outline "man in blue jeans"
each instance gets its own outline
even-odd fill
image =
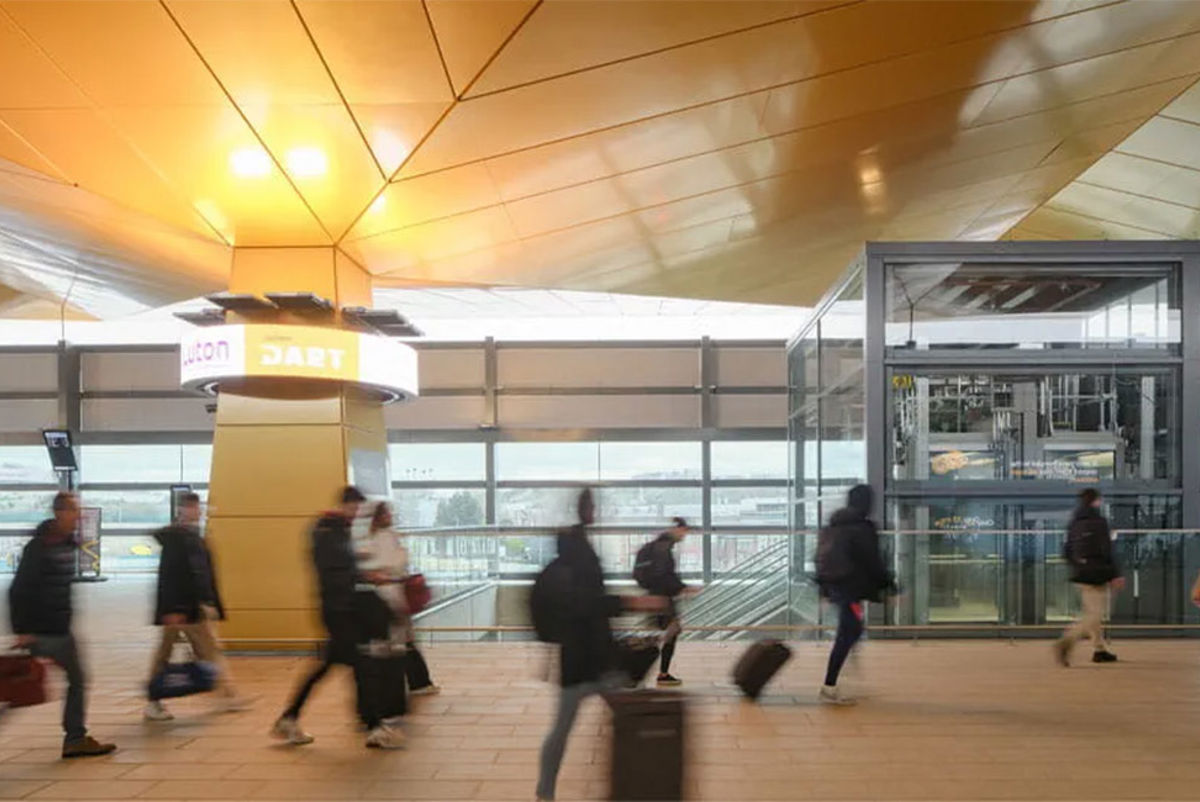
[[[18,569],[9,591],[11,625],[16,638],[15,647],[29,649],[34,656],[52,660],[65,671],[68,683],[63,715],[64,741],[61,757],[69,758],[104,755],[116,750],[115,744],[99,742],[87,734],[85,723],[85,679],[76,642],[71,630],[72,607],[72,586],[76,562],[76,531],[79,519],[79,504],[75,494],[60,491],[53,500],[54,517],[41,523],[24,549]]]
[[[843,664],[864,631],[862,600],[881,601],[884,594],[895,590],[895,581],[880,555],[878,530],[869,516],[873,501],[873,492],[869,485],[857,485],[849,491],[846,506],[832,514],[829,525],[820,531],[817,556],[817,577],[822,593],[838,610],[838,629],[828,663],[825,680],[820,692],[820,700],[825,703],[839,705],[853,704],[854,700],[841,692],[837,684]]]

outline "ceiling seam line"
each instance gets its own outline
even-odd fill
[[[454,100],[447,103],[446,107],[436,121],[407,154],[404,159],[393,174],[393,178],[430,138],[450,113],[458,101]],[[343,233],[333,242],[334,246],[340,248],[348,235],[357,225],[370,208],[388,188],[393,183],[389,180],[385,182],[349,224]]]
[[[445,77],[452,96],[456,99],[461,99],[455,88],[436,29],[427,5],[427,0],[421,0],[422,9],[442,67],[443,73]]]
[[[97,115],[142,164],[160,180],[169,193],[185,206],[211,230],[226,247],[232,246],[221,231],[194,207],[187,195],[179,190],[176,186],[114,122],[105,110],[58,62],[7,10],[0,7],[0,11],[21,35],[80,95],[89,105],[89,110]],[[71,186],[106,199],[125,209],[149,216],[153,216],[107,194],[82,187],[78,182],[69,178],[54,161],[44,156],[47,162],[55,167]],[[39,151],[26,141],[24,137],[13,131],[20,139],[41,155]],[[0,120],[0,124],[12,130],[9,125]],[[159,223],[172,224],[159,219]]]
[[[59,175],[58,179],[31,168],[27,168],[32,172],[40,174],[46,180],[72,187],[78,188],[78,184],[74,181],[51,159],[30,142],[3,119],[3,110],[0,110],[0,126],[28,148],[54,170]],[[4,170],[7,174],[12,171]],[[12,162],[21,166],[18,162]]]
[[[855,0],[847,3],[753,26],[710,36],[689,42],[658,49],[525,82],[511,86],[462,98],[465,102],[521,89],[566,77],[571,77],[591,71],[603,69],[672,51],[772,26],[789,23],[800,19],[825,13],[833,13],[862,4],[867,0]],[[863,66],[870,66],[908,57],[922,53],[933,52],[977,40],[1010,33],[1024,28],[1055,23],[1073,16],[1121,4],[1124,0],[1115,0],[1096,6],[1084,8],[1030,23],[996,28],[985,32],[947,41],[930,48],[907,51],[872,61],[867,61],[853,67],[833,71],[825,74],[834,74]]]
[[[1122,189],[1118,189],[1079,178],[1075,178],[1072,183],[1144,200],[1167,205],[1192,212],[1200,213],[1200,206],[1192,206],[1181,202],[1168,200],[1138,192]]]
[[[1115,225],[1140,231],[1169,239],[1183,239],[1184,237],[1139,225],[1112,219],[1097,215],[1089,214],[1071,209],[1044,206],[1039,207],[1062,214],[1072,215],[1093,221]]]
[[[532,7],[527,11],[525,15],[488,59],[480,68],[472,79],[464,87],[457,99],[464,100],[466,95],[482,76],[491,66],[500,54],[524,27],[531,17],[542,5],[545,0],[537,0]]]
[[[837,73],[826,73],[731,95],[585,131],[507,150],[410,175],[398,180],[404,181],[472,165],[492,159],[498,159],[599,134],[605,133],[761,94],[768,93],[820,79]],[[811,130],[875,113],[882,113],[973,91],[983,87],[1002,84],[1014,78],[1026,77],[1050,69],[1056,69],[1076,62],[1066,63],[1032,72],[954,88],[913,100],[881,107],[870,112],[849,115],[813,125],[788,130],[781,135]],[[1116,97],[1127,92],[1138,91],[1185,79],[1195,80],[1200,72],[1189,72],[1127,89],[1109,92],[1064,104],[983,123],[978,123],[962,130],[972,130],[1099,100]],[[771,135],[746,142],[762,141],[776,137]],[[1174,96],[1173,100],[1188,89],[1190,85]]]
[[[171,10],[165,0],[158,0],[159,4],[210,76],[263,150],[268,156],[319,227],[332,242],[333,236],[296,184],[246,115],[239,104],[218,76],[212,66],[200,51],[199,47],[186,31],[181,23]]]
[[[735,190],[805,172],[820,169],[819,165],[778,172],[748,181],[739,182],[691,194],[654,204],[650,204],[556,229],[542,233],[546,234],[557,233],[593,223],[616,219],[626,215],[644,212],[730,190]],[[650,167],[593,180],[570,186],[518,198],[504,199],[496,203],[477,207],[403,226],[382,231],[352,240],[358,242],[445,221],[532,198],[540,197],[561,191],[617,178],[657,166]],[[946,161],[926,170],[938,170],[978,161],[982,159],[997,156],[1041,144],[1058,143],[1034,166],[1021,171],[1022,173],[1039,168],[1047,157],[1062,144],[1063,139],[1056,136],[1048,139],[1043,139],[989,151],[983,154]],[[883,179],[869,184],[888,183]],[[1121,122],[1140,119],[1135,117]],[[1100,159],[1104,152],[1095,157]],[[891,181],[895,183],[894,172]]]
[[[1178,117],[1169,114],[1159,113],[1158,117],[1194,127],[1200,128],[1200,122]]]
[[[1128,151],[1121,150],[1119,146],[1109,152],[1127,157],[1184,170],[1200,173],[1200,168],[1185,165],[1170,161]]]
[[[295,0],[290,0],[290,4],[313,49],[342,104],[381,178],[386,184],[387,174],[378,159],[374,151],[336,78]]]

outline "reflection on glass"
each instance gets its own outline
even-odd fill
[[[51,466],[50,460],[45,446],[0,446],[0,485],[9,484],[57,484],[57,477]]]
[[[519,443],[498,443],[495,447],[496,473],[499,481],[539,480],[562,481],[597,481],[600,477],[599,458],[599,444],[595,442],[525,442]]]
[[[1159,348],[1176,350],[1180,341],[1180,300],[1174,266],[1165,265],[1131,266],[932,263],[888,266],[885,303],[887,307],[886,342],[889,347],[909,349],[966,348]]]
[[[606,480],[657,479],[701,479],[701,444],[697,442],[600,442],[599,447],[599,479]]]
[[[519,488],[499,488],[496,492],[496,509],[498,525],[505,527],[559,527],[576,522],[575,505],[578,489],[557,487],[524,487]]]
[[[392,490],[395,522],[398,528],[417,528],[479,526],[485,523],[485,490],[475,488],[409,488],[399,487]]]
[[[991,480],[1039,480],[1077,482],[1178,480],[1178,372],[1172,368],[1145,370],[1110,368],[1101,373],[1024,373],[1010,368],[988,373],[965,374],[941,371],[893,374],[889,392],[893,435],[890,445],[893,479],[948,482]]]
[[[712,522],[717,526],[726,525],[753,526],[757,525],[786,526],[788,522],[787,513],[787,489],[783,487],[719,487],[712,488]]]
[[[44,519],[50,517],[51,502],[56,491],[52,490],[42,491],[8,491],[0,492],[0,530],[17,529],[15,530],[31,529]]]
[[[645,486],[638,487],[602,488],[597,492],[598,502],[598,524],[603,525],[642,525],[665,528],[670,519],[677,516],[687,519],[694,525],[699,525],[702,518],[702,490],[697,487],[663,487]]]
[[[391,472],[393,481],[454,481],[458,480],[481,481],[485,479],[485,446],[481,443],[392,443],[388,448]]]
[[[99,507],[102,512],[102,527],[106,529],[110,527],[156,527],[165,525],[169,522],[170,512],[169,490],[110,490],[84,489],[81,493],[81,504],[86,507]]]
[[[101,483],[151,482],[180,482],[183,478],[183,457],[180,445],[140,445],[85,445],[80,447],[80,463],[81,481],[88,484]]]

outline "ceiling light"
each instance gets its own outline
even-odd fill
[[[268,175],[271,170],[271,159],[264,149],[258,146],[250,146],[237,149],[230,154],[230,168],[235,175],[242,178],[256,178]]]
[[[374,214],[382,213],[387,204],[386,195],[381,194],[369,205],[369,211]]]
[[[324,152],[318,148],[312,147],[298,147],[288,151],[285,157],[285,162],[288,172],[295,178],[310,178],[322,176],[327,172],[327,160]]]

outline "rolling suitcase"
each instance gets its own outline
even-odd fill
[[[683,799],[684,775],[684,712],[685,698],[681,693],[653,690],[618,692],[605,696],[612,710],[612,738],[609,799],[622,802],[637,800],[679,800]]]
[[[748,698],[757,699],[768,682],[791,657],[791,649],[777,640],[764,640],[753,643],[736,663],[733,673],[733,680]]]

